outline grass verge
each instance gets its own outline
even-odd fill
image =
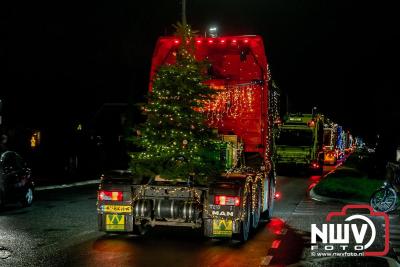
[[[345,201],[366,202],[368,203],[373,192],[383,184],[383,180],[370,178],[365,172],[361,171],[357,165],[353,164],[354,160],[350,160],[349,164],[345,164],[334,171],[321,180],[314,188],[314,192],[319,195],[334,198],[339,198]]]

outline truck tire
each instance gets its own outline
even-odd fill
[[[274,202],[275,194],[275,173],[273,173],[269,175],[268,190],[268,206],[266,211],[261,214],[261,218],[266,221],[270,221],[273,215]]]
[[[246,203],[246,207],[244,219],[240,222],[240,232],[232,235],[232,240],[238,241],[241,243],[243,243],[247,241],[249,236],[251,219],[250,220],[251,210],[251,200],[248,196]]]
[[[145,225],[145,222],[143,222],[139,225],[134,224],[133,226],[133,229],[132,234],[139,236],[142,236],[146,234],[149,228],[149,227]]]
[[[147,228],[147,227],[140,225],[134,225],[133,228],[132,234],[139,236],[141,236],[145,235],[148,229]]]
[[[260,220],[261,214],[261,207],[262,203],[261,194],[261,185],[259,184],[258,183],[257,188],[255,191],[256,195],[257,196],[253,197],[256,203],[253,205],[252,206],[254,207],[251,214],[251,223],[252,229],[256,229],[258,226]]]

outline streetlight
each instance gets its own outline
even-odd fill
[[[211,26],[209,29],[209,35],[214,38],[218,36],[218,34],[217,30],[218,30],[216,26]]]

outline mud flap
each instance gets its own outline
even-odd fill
[[[99,214],[98,217],[99,229],[100,231],[113,232],[132,232],[133,230],[133,226],[134,222],[133,217],[131,214],[113,214],[107,213],[105,214]]]

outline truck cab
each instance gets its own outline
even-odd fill
[[[323,133],[323,117],[319,115],[304,114],[299,113],[287,115],[284,119],[283,124],[279,126],[276,143],[277,155],[277,160],[278,168],[281,170],[292,167],[298,167],[317,172],[322,172],[323,164],[323,153],[322,149]]]
[[[202,228],[205,236],[216,238],[230,238],[243,242],[247,240],[250,229],[255,229],[263,217],[270,218],[272,214],[275,191],[275,170],[272,158],[273,150],[272,114],[269,95],[270,78],[262,38],[256,35],[245,35],[243,36],[224,36],[215,38],[195,37],[194,42],[196,59],[209,63],[208,75],[209,79],[205,83],[217,92],[213,100],[205,106],[204,111],[207,115],[207,124],[216,131],[227,144],[219,155],[225,162],[227,170],[204,184],[198,184],[186,181],[167,181],[158,176],[152,177],[145,184],[134,184],[125,179],[125,187],[121,187],[121,183],[101,183],[99,190],[99,197],[97,206],[98,212],[99,230],[107,232],[133,232],[141,235],[143,229],[158,225],[163,226]],[[165,36],[159,38],[155,46],[150,74],[149,92],[152,93],[152,82],[159,67],[163,65],[173,65],[176,61],[177,50],[181,40],[174,36]],[[101,194],[110,196],[104,200]],[[114,228],[113,223],[122,225]]]

